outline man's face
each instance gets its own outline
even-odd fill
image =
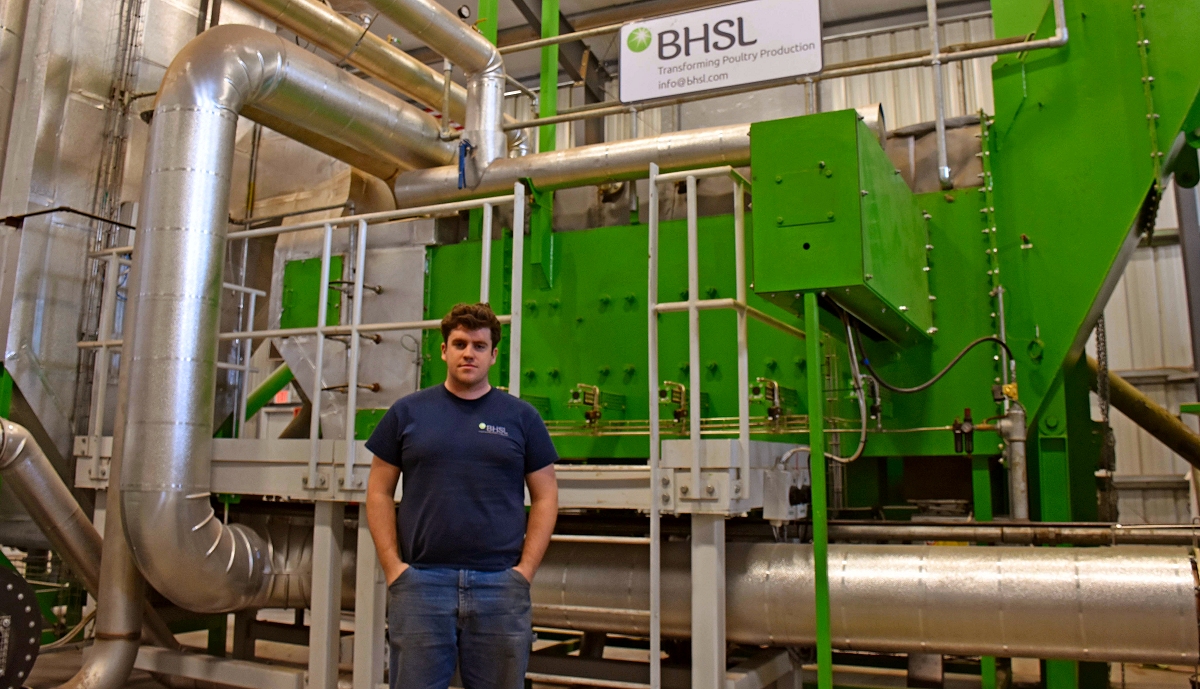
[[[490,330],[486,328],[470,331],[459,328],[454,328],[446,341],[442,345],[442,359],[447,363],[448,375],[463,387],[473,387],[486,380],[490,367],[496,362],[497,350],[492,346]]]

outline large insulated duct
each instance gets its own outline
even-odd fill
[[[1187,548],[1148,546],[1081,548],[865,545],[830,545],[829,567],[834,647],[849,650],[1183,664],[1193,664],[1198,657],[1196,578]],[[646,636],[648,632],[649,550],[643,545],[553,542],[532,584],[535,625]],[[753,645],[814,645],[812,556],[810,545],[732,542],[726,545],[727,635],[730,641]],[[261,607],[307,607],[311,593],[311,519],[249,515],[247,523],[268,536],[279,576]],[[662,544],[662,634],[680,638],[690,636],[690,553],[686,542]],[[356,544],[349,531],[342,557],[342,606],[352,607]]]
[[[880,652],[984,655],[1193,665],[1198,657],[1196,576],[1187,549],[1160,547],[1052,548],[830,545],[828,562],[834,648]],[[532,586],[535,625],[640,635],[648,635],[649,550],[643,545],[553,544]],[[815,643],[812,551],[809,545],[729,543],[727,547],[727,633],[729,641],[755,645],[811,645]],[[691,582],[688,544],[671,542],[662,545],[662,634],[684,638],[690,634]]]
[[[457,167],[451,166],[402,173],[395,181],[394,188],[397,201],[404,206],[415,206],[509,193],[518,181],[528,179],[540,190],[599,184],[646,177],[650,163],[657,163],[663,172],[720,165],[743,166],[750,164],[750,125],[740,124],[672,133],[655,137],[584,146],[561,151],[545,152],[514,159],[498,160],[487,169],[480,184],[473,188],[461,189],[457,187]]]
[[[445,109],[444,75],[399,49],[357,23],[324,4],[311,0],[245,0],[243,4],[302,38],[319,46],[342,61],[355,67],[426,106],[439,111]],[[466,122],[467,90],[458,84],[451,84],[448,116],[455,122]],[[508,132],[508,141],[511,148],[527,146],[525,130]],[[504,115],[505,122],[516,121],[510,116]]]
[[[0,423],[0,478],[7,482],[58,553],[78,576],[90,594],[99,599],[104,578],[102,564],[103,540],[93,524],[88,519],[69,489],[27,429],[11,421],[5,420]],[[142,601],[143,611],[147,613],[147,625],[144,632],[148,639],[168,647],[171,635],[162,619],[153,611],[148,602]],[[118,512],[114,506],[108,517],[106,533]],[[118,518],[118,530],[107,535],[121,534],[115,542],[124,542]]]
[[[467,77],[467,101],[463,138],[474,150],[467,172],[467,185],[474,188],[483,172],[493,162],[506,156],[506,136],[502,128],[504,97],[506,83],[503,60],[497,47],[434,0],[369,0],[381,13],[407,30],[433,50],[460,67]],[[406,199],[401,205],[410,205]]]
[[[230,177],[238,114],[252,110],[291,120],[320,135],[361,151],[389,157],[410,167],[447,162],[454,149],[437,138],[438,126],[430,116],[271,34],[248,26],[215,26],[191,42],[175,57],[160,86],[147,148],[142,199],[134,262],[137,314],[125,343],[122,375],[130,376],[121,502],[129,545],[140,570],[154,587],[179,606],[198,612],[217,613],[247,608],[266,588],[270,566],[261,536],[242,526],[222,524],[214,515],[209,494],[219,311]]]

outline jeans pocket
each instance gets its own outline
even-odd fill
[[[406,580],[411,578],[410,573],[414,571],[414,567],[410,565],[393,581],[386,587],[390,590],[396,588]]]
[[[531,584],[523,575],[514,568],[509,568],[507,571],[508,575],[515,581],[524,587],[529,588]]]

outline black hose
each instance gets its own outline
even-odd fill
[[[1012,351],[1006,343],[998,337],[993,335],[985,336],[972,341],[961,351],[938,373],[928,381],[918,386],[906,388],[893,385],[883,380],[875,370],[866,355],[862,345],[861,332],[855,327],[855,335],[858,342],[859,351],[863,358],[862,361],[870,374],[882,387],[896,393],[907,394],[919,392],[927,389],[937,382],[947,373],[969,352],[977,346],[986,342],[993,342],[1001,346],[1008,355],[1010,360],[1014,359]]]

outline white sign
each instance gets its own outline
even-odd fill
[[[620,100],[629,103],[815,73],[823,69],[819,0],[752,0],[746,2],[624,25],[621,32],[620,77]]]

